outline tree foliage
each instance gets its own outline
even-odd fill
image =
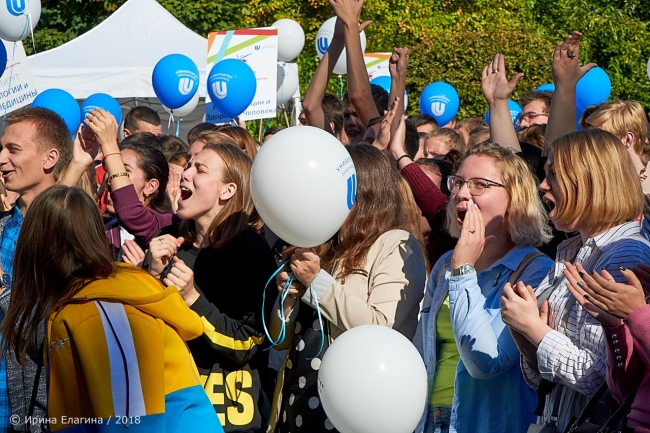
[[[409,114],[417,112],[418,95],[424,86],[434,81],[447,81],[456,87],[461,97],[460,117],[482,115],[486,108],[480,89],[480,71],[498,51],[505,54],[509,76],[519,71],[525,74],[514,96],[551,81],[550,63],[554,46],[573,30],[584,32],[581,56],[583,62],[593,61],[606,70],[612,80],[612,98],[633,99],[639,101],[650,111],[650,83],[646,71],[646,63],[650,54],[650,3],[646,0],[472,0],[365,0],[362,20],[372,20],[373,24],[366,29],[368,52],[387,52],[398,46],[408,46],[412,51],[407,87],[410,97]],[[300,23],[306,32],[305,48],[299,58],[301,88],[304,93],[318,61],[314,47],[315,35],[321,23],[333,15],[327,0],[232,0],[225,2],[202,0],[157,0],[187,26],[199,34],[226,29],[267,26],[279,18],[291,18]],[[36,50],[42,51],[59,45],[91,29],[122,4],[126,0],[44,0],[42,17],[35,33]],[[332,92],[339,92],[339,77],[333,77],[328,88]]]

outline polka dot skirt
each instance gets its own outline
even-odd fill
[[[321,329],[316,311],[303,303],[300,306],[293,340],[284,371],[284,380],[281,413],[278,431],[282,433],[328,433],[332,432],[338,433],[327,417],[323,409],[318,395],[317,380],[322,358],[328,344],[326,336],[325,345],[319,357],[315,357],[321,346]]]

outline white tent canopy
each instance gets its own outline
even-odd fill
[[[117,98],[135,98],[156,97],[151,82],[153,68],[160,59],[169,54],[179,53],[187,56],[195,62],[200,71],[201,83],[199,88],[200,96],[205,97],[207,43],[206,39],[187,28],[155,0],[129,0],[103,22],[88,32],[56,48],[28,57],[29,62],[39,92],[50,88],[58,88],[68,91],[77,99],[84,99],[94,93],[105,93]]]

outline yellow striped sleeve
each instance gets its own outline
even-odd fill
[[[258,337],[252,336],[245,340],[238,340],[224,334],[217,332],[214,326],[203,316],[201,317],[204,327],[204,333],[214,344],[234,350],[251,350],[255,345],[259,345],[264,341],[264,336]]]

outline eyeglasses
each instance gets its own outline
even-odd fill
[[[540,116],[544,116],[548,117],[550,115],[547,113],[537,113],[531,112],[533,113],[525,113],[520,116],[516,121],[515,123],[516,125],[520,125],[522,121],[530,121]]]
[[[463,185],[467,184],[469,191],[472,196],[479,196],[483,194],[485,190],[491,187],[500,187],[505,188],[505,186],[499,183],[483,178],[474,178],[467,180],[467,181],[458,176],[449,176],[447,179],[447,187],[451,193],[458,193],[462,189]]]

